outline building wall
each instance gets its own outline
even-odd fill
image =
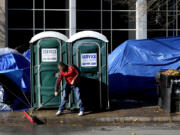
[[[5,39],[6,35],[5,37],[6,33],[6,29],[5,16],[6,15],[5,12],[6,9],[5,6],[6,8],[5,4],[5,0],[0,0],[0,48],[5,47],[6,41]]]
[[[51,30],[60,32],[64,34],[69,37],[74,33],[85,30],[91,30],[99,32],[103,34],[108,38],[109,42],[109,53],[110,53],[125,40],[132,39],[136,39],[136,19],[135,14],[136,16],[135,0],[129,0],[131,3],[124,3],[123,0],[52,0],[17,0],[8,0],[8,46],[14,48],[18,49],[20,51],[25,51],[28,47],[28,42],[32,36],[38,33],[43,31],[47,31]]]
[[[7,7],[8,15],[8,26],[7,30],[8,36],[6,36],[6,40],[8,37],[8,47],[15,48],[22,52],[28,49],[29,45],[29,41],[33,35],[43,31],[56,31],[60,32],[64,34],[68,37],[72,35],[73,33],[85,30],[91,30],[99,32],[103,34],[108,38],[109,42],[109,53],[110,53],[123,42],[130,39],[139,39],[161,37],[176,36],[180,35],[180,27],[179,23],[180,17],[180,0],[52,0],[0,0],[0,2],[8,1]],[[0,18],[1,20],[5,21],[4,16]],[[4,31],[6,27],[2,27]],[[5,5],[4,3],[0,5]],[[4,42],[4,36],[3,39]]]

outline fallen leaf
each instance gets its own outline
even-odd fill
[[[138,119],[135,119],[131,121],[135,122],[138,121],[136,120]]]
[[[96,123],[97,127],[99,124],[100,123]]]
[[[64,123],[64,121],[60,121],[60,123]]]
[[[131,135],[136,135],[136,133],[135,132],[131,132]]]
[[[72,127],[78,126],[76,124],[72,124]]]
[[[122,121],[121,120],[120,124],[124,124],[126,122]]]

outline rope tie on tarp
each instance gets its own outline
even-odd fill
[[[1,85],[9,92],[14,96],[25,105],[27,106],[31,105],[30,106],[32,105],[28,103],[28,104],[25,102],[20,98],[13,92],[10,90],[8,89],[10,88],[8,88],[3,84],[0,82],[0,86]],[[27,97],[23,94],[26,98],[27,98]],[[24,92],[23,91],[23,93],[24,93]]]
[[[27,102],[27,103],[22,100],[22,99],[18,97],[19,96],[15,94],[17,93],[15,93],[8,88],[7,89],[7,85],[6,87],[3,83],[0,82],[0,86],[1,85],[9,92],[14,96],[25,105],[28,107],[28,106],[32,107],[32,104],[31,104],[23,90],[20,88],[21,91],[23,95]],[[26,68],[19,69],[15,69],[18,71],[22,71],[28,69],[32,69],[30,67],[26,67]],[[31,77],[25,74],[22,75],[26,78],[30,78]],[[18,74],[18,73],[17,72],[17,74]],[[9,77],[9,79],[10,79],[10,78]],[[18,85],[18,87],[19,87],[19,86]]]

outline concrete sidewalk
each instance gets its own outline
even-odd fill
[[[180,122],[180,114],[171,114],[165,113],[157,106],[151,106],[149,107],[144,107],[129,109],[124,109],[95,113],[85,112],[85,115],[81,117],[77,116],[77,111],[76,113],[69,111],[64,111],[63,115],[57,116],[55,115],[56,111],[57,110],[40,110],[36,112],[33,113],[34,116],[38,116],[36,117],[41,121],[46,124],[64,124],[83,123],[117,123],[136,122]],[[5,124],[9,123],[14,124],[26,124],[30,122],[24,117],[24,116],[23,112],[13,112],[9,113],[1,113],[0,120],[0,124]]]

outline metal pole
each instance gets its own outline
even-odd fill
[[[46,25],[45,26],[46,22],[45,11],[45,0],[43,0],[43,31],[45,31]]]
[[[76,0],[69,0],[69,37],[70,37],[74,34],[76,33]]]
[[[101,1],[101,32],[102,34],[103,24],[103,18],[102,5],[102,0]]]
[[[166,0],[166,36],[167,38],[169,34],[168,31],[168,0]]]
[[[37,64],[38,68],[38,107],[41,107],[42,106],[41,101],[41,85],[40,80],[41,82],[40,75],[41,77],[40,72],[40,53],[39,55],[40,51],[39,53],[40,49],[40,44],[41,40],[39,40],[37,44],[37,62],[38,66]]]
[[[147,37],[147,0],[137,0],[136,3],[136,39],[146,39]]]
[[[173,0],[173,36],[177,35],[175,33],[176,29],[175,31],[176,19],[176,15],[175,17],[176,13],[176,2],[177,1]]]
[[[178,6],[179,0],[176,0],[176,36],[178,36],[178,24],[179,26],[178,21],[178,12],[179,14],[178,10]]]
[[[33,0],[33,37],[35,34],[35,0]]]
[[[111,20],[110,18],[111,22],[110,23],[111,27],[110,25],[111,29],[110,33],[111,37],[111,45],[110,43],[111,47],[110,53],[111,53],[113,49],[113,45],[112,47],[113,43],[112,45],[113,40],[112,27],[112,22],[113,24],[112,19],[112,0],[111,1],[111,9],[110,14]]]
[[[5,3],[5,47],[8,47],[8,0],[6,0]]]
[[[107,59],[106,57],[107,70],[106,72],[107,78],[106,82],[107,80],[107,101],[108,99],[107,103],[108,101],[107,109],[110,109],[110,103],[109,90],[109,81],[108,68],[108,58]],[[107,58],[108,56],[108,43],[106,43],[106,52]]]

